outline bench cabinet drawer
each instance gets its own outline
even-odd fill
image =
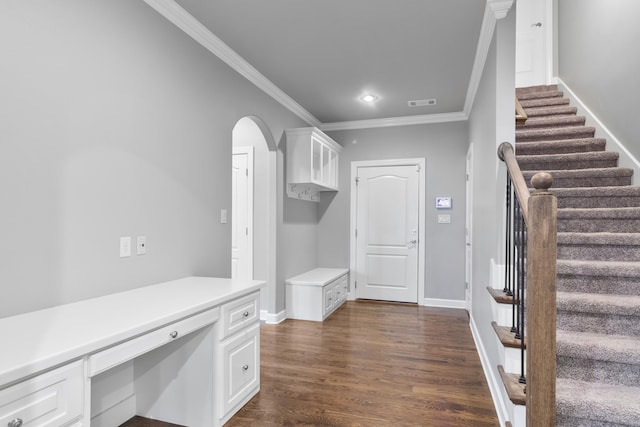
[[[56,427],[65,425],[77,419],[82,415],[83,397],[83,374],[82,361],[76,361],[37,376],[4,389],[0,390],[0,426],[45,427]]]
[[[168,325],[94,354],[89,357],[89,376],[92,377],[113,367],[144,354],[169,342],[215,322],[219,317],[219,308],[214,308]]]

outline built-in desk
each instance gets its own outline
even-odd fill
[[[115,426],[136,414],[192,427],[222,425],[259,390],[259,289],[266,284],[260,281],[241,281],[217,278],[191,277],[11,317],[0,319],[2,346],[0,353],[0,426]]]

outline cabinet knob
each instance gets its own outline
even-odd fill
[[[243,371],[247,371],[249,368],[250,367],[246,364],[242,367]]]
[[[23,423],[23,420],[19,418],[17,418],[12,420],[8,423],[8,427],[21,427]]]
[[[178,336],[178,332],[176,331],[174,331],[169,334],[171,338],[175,338],[174,339]]]
[[[247,311],[246,310],[243,314],[243,318],[244,316],[245,318],[249,316],[249,312]]]

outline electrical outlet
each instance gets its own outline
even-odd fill
[[[136,240],[136,251],[137,255],[142,255],[146,254],[146,236],[138,236]]]

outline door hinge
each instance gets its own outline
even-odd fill
[[[248,178],[248,169],[245,169],[245,174]]]
[[[416,165],[417,168],[416,171],[419,172],[421,171],[421,165]]]
[[[355,180],[356,187],[358,185],[359,181],[359,177],[356,177]]]
[[[357,229],[355,229],[355,236],[357,239]]]
[[[357,288],[357,281],[355,281],[354,284],[354,288],[358,289]]]
[[[469,181],[469,175],[467,172],[466,177],[466,181]]]
[[[245,231],[246,236],[248,236],[248,226],[247,228],[246,226]]]

